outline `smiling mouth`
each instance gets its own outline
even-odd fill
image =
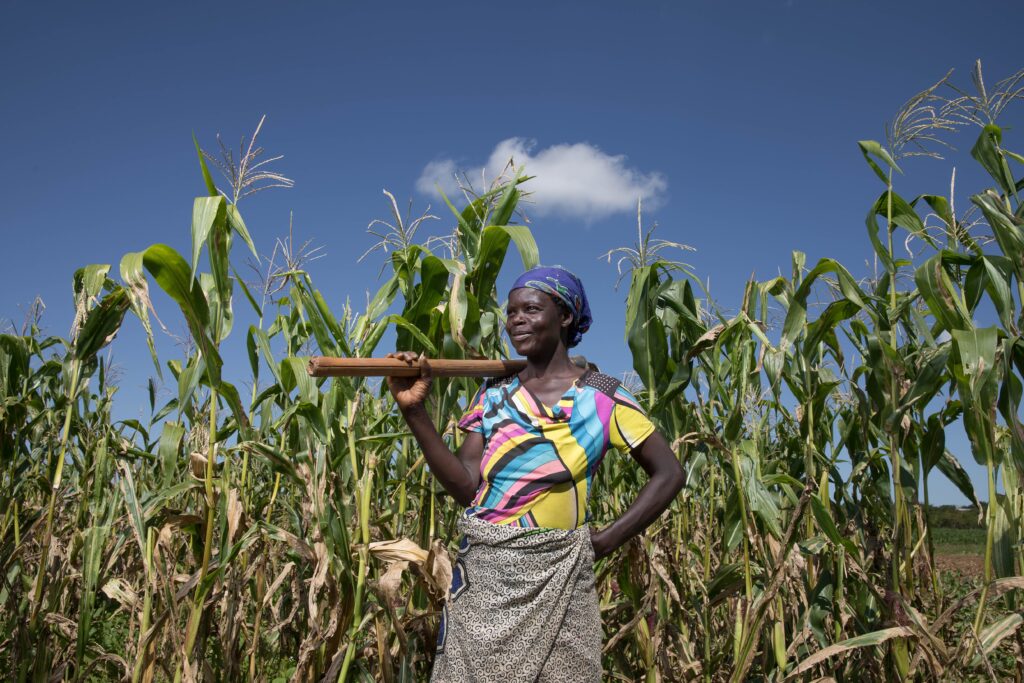
[[[530,333],[517,333],[509,335],[512,340],[522,340],[530,336]]]

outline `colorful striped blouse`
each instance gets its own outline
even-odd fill
[[[588,371],[571,386],[554,406],[543,405],[515,376],[486,381],[457,425],[464,431],[483,433],[485,449],[481,462],[481,484],[473,503],[465,513],[496,524],[513,524],[524,527],[573,529],[587,520],[587,502],[594,475],[609,446],[626,454],[641,444],[656,429],[630,393],[617,379],[601,373]]]

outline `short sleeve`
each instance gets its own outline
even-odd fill
[[[457,423],[459,428],[465,432],[474,432],[483,433],[483,428],[482,420],[484,409],[484,399],[486,391],[486,383],[480,387],[480,388],[470,403],[467,410]]]
[[[609,433],[610,445],[623,453],[628,453],[643,443],[655,430],[655,426],[647,416],[634,397],[629,391],[620,385],[616,389],[613,400],[615,404],[612,412]]]

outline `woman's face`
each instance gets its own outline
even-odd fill
[[[506,322],[506,330],[513,347],[519,355],[528,356],[551,354],[562,339],[563,330],[567,330],[572,321],[572,315],[563,310],[550,295],[535,289],[523,287],[511,291],[509,298]]]

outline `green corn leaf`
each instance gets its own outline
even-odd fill
[[[121,474],[118,484],[123,494],[128,519],[132,532],[140,551],[140,556],[145,558],[146,538],[147,532],[142,510],[137,495],[137,491],[131,467],[123,460],[118,462],[118,468]]]
[[[945,223],[947,231],[953,231],[955,218],[952,212],[952,208],[949,201],[946,197],[937,195],[924,194],[918,198],[924,200],[936,215]]]
[[[268,365],[274,377],[276,383],[281,384],[282,381],[278,365],[271,350],[269,338],[263,330],[251,325],[248,332],[250,334],[263,357],[264,362]]]
[[[202,482],[190,480],[167,484],[160,488],[143,495],[142,500],[143,518],[148,524],[158,515],[164,514],[169,501],[172,501],[194,490],[201,490],[203,486]]]
[[[227,337],[232,329],[234,317],[231,302],[231,295],[230,286],[220,279],[218,275],[207,273],[200,273],[198,280],[209,307],[211,323],[211,337],[216,340],[221,340]],[[226,285],[227,292],[221,289]]]
[[[944,261],[944,255],[948,252],[942,252],[931,257],[915,271],[915,282],[922,297],[928,305],[930,311],[942,327],[949,331],[971,327],[971,316],[947,271]]]
[[[778,540],[782,539],[783,534],[780,522],[782,514],[775,500],[762,481],[760,474],[750,456],[745,456],[741,462],[746,499],[750,509],[761,522],[770,534]],[[754,448],[752,442],[744,442],[745,450]]]
[[[422,260],[420,267],[420,282],[414,289],[413,295],[402,315],[404,319],[415,325],[425,328],[431,313],[443,299],[448,287],[449,271],[443,260],[428,254]]]
[[[162,378],[162,369],[156,352],[153,332],[148,313],[151,306],[149,299],[148,284],[144,274],[143,257],[143,252],[131,252],[122,257],[120,265],[120,274],[129,296],[131,308],[133,312],[143,325],[150,354],[159,377]]]
[[[989,657],[1003,640],[1013,635],[1024,623],[1024,614],[1018,613],[1012,613],[995,622],[984,629],[978,637],[985,655]],[[977,655],[970,665],[977,668],[982,665],[981,656]]]
[[[286,476],[294,482],[301,483],[302,479],[299,476],[294,463],[287,454],[273,447],[272,445],[255,441],[247,441],[239,444],[239,448],[247,451],[267,461],[274,472],[280,473]]]
[[[945,430],[939,415],[935,414],[930,416],[927,422],[921,446],[921,458],[925,476],[938,464],[945,452]]]
[[[992,505],[990,522],[993,542],[992,565],[996,578],[1005,578],[1015,576],[1015,554],[1014,549],[1018,527],[1014,523],[1016,517],[1007,496],[1003,494],[996,494],[996,502]]]
[[[462,349],[466,349],[469,345],[464,333],[469,311],[469,303],[465,283],[465,278],[461,275],[456,275],[453,280],[452,286],[449,294],[448,313],[449,328],[453,341]]]
[[[320,396],[315,379],[308,374],[306,370],[309,361],[308,357],[288,357],[281,360],[280,369],[282,385],[289,392],[295,388],[299,390],[298,394],[299,400],[318,406]]]
[[[31,371],[29,347],[24,338],[8,334],[0,334],[0,358],[4,362],[0,362],[0,389],[5,395],[12,396],[20,391],[21,382],[30,376]]]
[[[143,253],[143,263],[160,285],[182,308],[183,312],[190,323],[201,329],[209,325],[209,314],[208,305],[196,283],[188,264],[173,248],[162,244],[154,244]],[[201,293],[196,294],[193,290],[197,290]]]
[[[191,268],[194,273],[198,267],[199,256],[203,246],[206,245],[217,229],[222,227],[226,219],[226,209],[227,203],[225,197],[219,196],[199,197],[195,198],[193,208],[191,228],[192,240],[192,253]]]
[[[251,236],[235,204],[226,203],[226,211],[227,223],[230,229],[237,233],[244,241],[253,256],[259,263],[259,257]]]
[[[1006,329],[1013,329],[1016,316],[1015,304],[1011,288],[1011,278],[1013,270],[1013,265],[1008,258],[1003,256],[985,255],[981,260],[987,274],[985,289],[989,295],[1002,323]]]
[[[250,368],[253,378],[254,383],[258,383],[260,366],[259,357],[259,352],[257,347],[257,343],[253,334],[254,326],[250,326],[246,338],[246,346],[247,356],[250,363]]]
[[[946,450],[936,464],[937,469],[978,509],[981,510],[981,504],[977,497],[970,477],[957,458],[950,451]]]
[[[876,158],[889,168],[902,174],[902,172],[887,150],[874,140],[862,140],[857,143],[865,160],[882,182],[888,184],[888,174],[879,165]]]
[[[244,279],[239,276],[233,265],[231,265],[231,271],[234,277],[234,280],[238,282],[244,294],[257,316],[257,317],[262,318],[263,314],[261,307],[257,303]]]
[[[98,305],[88,312],[86,319],[79,332],[76,340],[74,353],[76,358],[84,361],[93,358],[97,352],[109,343],[119,330],[125,314],[130,306],[130,300],[127,292],[122,286],[117,286],[111,292],[104,297]]]
[[[425,334],[416,326],[411,323],[402,316],[397,314],[391,314],[381,321],[386,324],[392,324],[410,335],[422,348],[429,356],[437,356],[437,350],[435,346]],[[404,351],[410,349],[400,349]]]
[[[990,190],[982,194],[971,196],[971,201],[981,209],[1003,254],[1013,266],[1018,280],[1024,280],[1024,231],[1022,227],[1024,221],[1009,212],[1000,197]]]
[[[304,286],[298,286],[292,289],[292,296],[300,300],[307,316],[308,322],[321,353],[328,356],[341,356],[341,350],[336,343],[321,313],[321,309],[317,302],[311,297],[309,291]]]
[[[506,185],[502,193],[502,196],[495,208],[492,217],[492,223],[499,225],[505,225],[511,220],[521,194],[517,188],[517,184],[521,181],[517,181]]]
[[[888,247],[879,236],[881,228],[878,223],[879,217],[887,220],[891,219],[893,227],[898,226],[905,228],[919,238],[931,245],[936,246],[934,241],[925,229],[923,223],[912,206],[896,193],[886,190],[876,201],[869,212],[866,221],[869,238],[876,254],[885,267],[887,272],[895,272],[898,265],[905,264],[905,261],[894,261],[888,251]],[[889,206],[890,196],[892,214],[889,216]]]
[[[211,197],[217,196],[218,192],[210,173],[202,150],[194,133],[192,137],[200,166],[203,179],[206,189]]]
[[[919,401],[926,403],[932,399],[949,378],[946,372],[946,366],[951,350],[951,345],[947,342],[936,347],[923,350],[918,372],[911,386],[903,396],[900,411],[908,410]]]
[[[998,125],[990,124],[984,127],[971,151],[972,157],[977,160],[1004,192],[1007,196],[1016,194],[1016,183],[1001,148],[1002,136],[1002,130]]]
[[[366,309],[366,315],[370,320],[374,320],[380,317],[392,303],[399,289],[399,280],[397,274],[391,277],[375,294]]]
[[[627,319],[631,319],[631,323],[627,330],[627,340],[633,359],[633,367],[648,390],[654,390],[653,398],[666,388],[675,372],[675,368],[669,366],[669,353],[664,326],[658,317],[656,308],[658,281],[653,265],[633,270],[627,308]]]
[[[524,270],[528,270],[538,266],[540,261],[539,250],[530,228],[526,226],[514,225],[504,225],[503,227],[510,236],[517,248],[522,264]]]
[[[479,228],[485,211],[486,201],[484,197],[479,198],[470,203],[462,212],[458,211],[439,186],[435,187],[445,203],[457,219],[459,228],[458,237],[460,245],[468,263],[474,263],[477,254],[479,241]]]
[[[327,304],[319,290],[314,289],[307,277],[306,286],[306,290],[310,295],[312,299],[316,310],[336,342],[336,346],[343,355],[347,356],[351,355],[348,345],[348,340],[337,320]]]
[[[810,497],[810,503],[813,515],[818,526],[826,537],[833,543],[838,546],[843,547],[853,558],[858,556],[856,547],[852,541],[841,534],[835,524],[829,511],[817,496]]]
[[[806,344],[808,349],[814,349],[828,334],[832,333],[839,323],[855,315],[861,310],[861,306],[845,298],[831,302],[816,320],[807,326]]]
[[[91,299],[98,296],[108,281],[107,275],[111,266],[107,264],[91,264],[76,270],[73,276],[73,288],[75,295],[75,302],[77,307],[80,298]]]
[[[251,438],[249,422],[237,388],[232,384],[222,380],[217,387],[220,398],[226,402],[234,417],[237,428],[242,439],[246,439]],[[218,439],[222,438],[218,434]]]
[[[508,232],[500,226],[488,226],[481,232],[480,251],[468,280],[478,297],[483,298],[490,298],[498,275],[504,261],[508,246],[511,238]]]
[[[995,367],[995,357],[999,334],[998,330],[994,327],[974,328],[967,330],[953,330],[951,333],[956,346],[960,362],[961,371],[969,383],[971,395],[976,402],[982,400],[981,392],[992,375]]]
[[[865,221],[869,239],[876,255],[888,274],[896,271],[896,265],[889,253],[886,244],[880,239],[879,234],[881,229],[878,224],[876,211],[874,205],[869,212]],[[881,292],[876,292],[876,296],[881,296]]]
[[[780,348],[784,349],[793,344],[805,327],[807,316],[807,302],[814,284],[819,277],[829,272],[836,276],[840,290],[849,302],[850,306],[843,305],[832,310],[829,315],[839,320],[849,312],[852,316],[852,307],[864,308],[865,296],[853,278],[843,266],[834,260],[826,258],[820,260],[812,270],[808,273],[792,296],[784,323]],[[827,318],[825,323],[815,329],[816,339],[827,331]]]
[[[328,439],[326,424],[322,413],[316,405],[308,402],[303,401],[294,406],[294,413],[298,416],[311,428],[319,443],[327,443]]]
[[[180,423],[168,421],[164,423],[158,443],[157,453],[163,488],[168,487],[174,480],[177,474],[181,442],[186,430]]]
[[[894,638],[908,638],[914,636],[914,631],[908,626],[898,626],[869,633],[845,640],[825,648],[811,655],[801,662],[788,674],[784,680],[791,680],[830,658],[838,654],[859,648],[876,646]]]
[[[183,407],[187,406],[200,382],[205,370],[205,365],[203,359],[199,356],[195,356],[189,360],[185,368],[179,373],[177,378],[178,386],[178,405]]]
[[[84,533],[81,573],[82,598],[78,608],[79,615],[75,653],[76,670],[81,671],[85,661],[87,646],[91,640],[91,630],[98,588],[98,581],[106,543],[110,535],[111,527],[107,525],[90,526]]]
[[[732,563],[721,565],[707,585],[707,598],[709,606],[714,605],[742,587],[744,579],[744,567],[742,563]]]
[[[375,322],[369,329],[362,342],[357,349],[358,357],[370,357],[374,351],[384,333],[387,329],[388,321],[384,320],[380,320]]]
[[[219,383],[222,362],[219,354],[209,337],[208,330],[210,321],[208,304],[201,288],[197,286],[187,262],[171,247],[161,244],[154,244],[146,250],[143,257],[143,264],[160,286],[178,304],[184,315],[190,331],[202,354],[213,386]]]

